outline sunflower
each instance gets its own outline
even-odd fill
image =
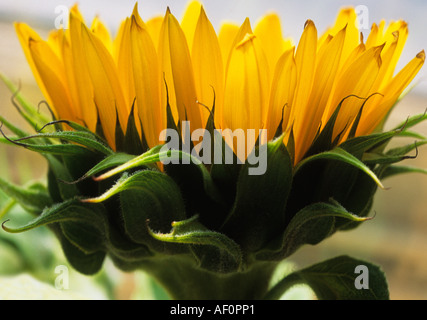
[[[88,27],[76,5],[70,9],[68,29],[53,30],[45,41],[25,23],[15,23],[16,31],[36,80],[56,121],[51,121],[26,102],[12,83],[0,75],[12,92],[14,104],[33,127],[45,126],[35,134],[26,133],[0,116],[0,121],[16,136],[0,139],[1,143],[12,143],[42,154],[48,163],[47,184],[34,184],[24,188],[0,179],[0,189],[36,217],[22,227],[9,227],[7,220],[1,224],[5,231],[18,234],[46,224],[54,231],[70,264],[79,272],[90,275],[99,272],[107,255],[119,269],[126,271],[141,269],[157,279],[174,299],[276,299],[296,283],[307,283],[320,299],[355,298],[388,299],[386,278],[377,266],[345,256],[337,257],[287,275],[273,286],[268,286],[273,274],[282,262],[304,245],[315,245],[338,231],[350,230],[369,220],[375,194],[383,179],[401,173],[426,171],[394,164],[411,157],[408,153],[427,142],[422,136],[407,130],[427,118],[426,114],[412,117],[394,130],[383,131],[382,126],[389,113],[423,65],[426,55],[422,50],[398,72],[396,68],[408,35],[407,22],[375,23],[365,39],[358,29],[356,11],[352,8],[341,9],[333,26],[319,35],[313,21],[307,19],[298,42],[283,37],[279,16],[273,13],[263,16],[253,29],[248,18],[240,25],[225,22],[216,33],[200,2],[192,1],[179,22],[168,8],[165,15],[144,22],[135,6],[131,15],[123,21],[114,38],[97,16]],[[198,130],[216,133],[216,129],[233,134],[229,149],[221,142],[206,150],[233,150],[242,163],[229,163],[207,156],[208,163],[195,158],[187,142],[188,134],[213,142]],[[353,290],[355,266],[369,266],[370,277],[375,278],[368,290]],[[419,141],[406,146],[388,149],[388,141],[397,136],[415,137]],[[173,129],[181,145],[166,150],[165,137]],[[251,175],[258,154],[262,173]],[[245,155],[239,153],[241,131],[244,135]],[[261,135],[249,137],[249,131]],[[172,162],[162,162],[165,156]]]
[[[357,16],[353,8],[341,9],[333,26],[320,35],[312,21],[307,21],[297,46],[283,36],[279,17],[275,13],[266,15],[252,28],[247,18],[241,26],[230,23],[223,24],[217,35],[200,2],[191,2],[188,7],[180,24],[168,8],[164,17],[156,17],[144,23],[138,13],[136,4],[131,16],[123,21],[114,39],[97,16],[89,29],[76,5],[70,10],[69,29],[52,31],[46,41],[25,23],[16,23],[15,27],[26,56],[39,86],[58,118],[78,122],[93,131],[100,126],[107,142],[114,150],[117,125],[126,133],[129,119],[134,119],[140,138],[144,137],[150,149],[159,144],[161,131],[166,128],[166,104],[170,105],[175,122],[179,124],[185,120],[191,122],[192,129],[205,128],[210,114],[214,110],[215,127],[219,129],[267,130],[268,141],[273,139],[277,132],[286,132],[288,141],[292,135],[295,152],[295,163],[299,162],[307,152],[320,131],[340,106],[331,138],[340,143],[347,138],[359,113],[356,136],[371,134],[380,124],[424,63],[425,55],[423,50],[399,72],[394,73],[408,34],[407,22],[402,21],[374,24],[365,42],[357,27]],[[128,118],[133,110],[135,118]]]

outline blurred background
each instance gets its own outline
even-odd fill
[[[346,233],[340,233],[314,247],[305,247],[291,258],[298,268],[343,254],[347,254],[379,264],[386,274],[392,299],[427,299],[427,175],[410,174],[383,181],[388,190],[378,190],[374,205],[375,219],[364,223],[360,228]],[[253,26],[263,14],[275,10],[281,17],[284,36],[293,38],[297,44],[307,18],[313,20],[320,33],[333,23],[339,8],[351,5],[368,11],[366,24],[368,28],[360,30],[367,35],[373,22],[403,19],[409,23],[409,37],[398,66],[398,71],[420,51],[427,48],[427,20],[427,0],[366,0],[362,1],[323,0],[207,0],[201,1],[214,27],[218,30],[222,21],[229,20],[240,23],[249,16]],[[43,99],[24,57],[13,27],[13,21],[26,22],[44,36],[53,28],[61,6],[70,7],[77,1],[59,0],[32,1],[28,0],[0,1],[0,71],[16,83],[21,82],[23,95],[36,106]],[[54,272],[55,266],[67,263],[63,258],[56,242],[45,229],[17,235],[6,235],[0,229],[0,300],[6,288],[13,292],[11,283],[19,283],[23,278],[9,278],[25,273],[51,288],[57,276]],[[71,270],[70,290],[63,292],[65,297],[81,297],[107,299],[163,297],[151,280],[140,274],[123,274],[107,263],[103,273],[94,278],[84,277]],[[21,149],[0,145],[0,178],[19,184],[25,184],[32,180],[43,181],[46,171],[44,160],[37,155]],[[114,35],[122,19],[131,14],[135,0],[112,1],[90,0],[79,0],[79,7],[88,22],[98,14]],[[395,108],[388,121],[387,128],[391,128],[410,116],[422,113],[427,109],[427,92],[426,67],[424,67],[413,83],[417,85]],[[139,11],[143,19],[164,14],[167,5],[177,18],[181,18],[188,0],[146,0],[139,2]],[[26,126],[10,102],[11,94],[4,84],[0,82],[0,114],[15,124]],[[427,148],[420,148],[418,159],[405,161],[407,165],[427,168]],[[8,204],[8,199],[0,194],[0,218],[4,209]],[[416,131],[427,136],[427,125],[418,125]],[[19,212],[11,212],[24,220],[29,218]],[[403,144],[409,141],[397,140],[393,144]],[[53,294],[59,294],[54,288]]]

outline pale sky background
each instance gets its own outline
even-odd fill
[[[276,11],[281,17],[284,36],[295,38],[296,43],[303,29],[304,22],[309,18],[314,21],[320,33],[333,22],[339,9],[344,6],[355,6],[364,5],[368,10],[369,26],[374,22],[378,22],[382,19],[389,21],[399,19],[403,19],[408,22],[410,31],[408,40],[398,66],[398,70],[420,51],[427,48],[427,1],[420,0],[307,0],[206,0],[202,1],[209,18],[217,31],[222,21],[229,20],[239,23],[243,22],[245,17],[249,17],[253,25],[261,16],[270,11]],[[12,27],[12,21],[23,21],[34,27],[48,30],[54,28],[55,19],[59,14],[54,12],[57,6],[71,6],[77,2],[87,21],[91,21],[97,13],[114,34],[121,20],[130,15],[136,0],[105,1],[97,0],[12,0],[0,0],[0,72],[21,72],[27,74],[28,70],[17,40]],[[163,15],[168,5],[175,17],[180,18],[189,0],[144,0],[138,2],[140,14],[145,19],[159,14]],[[425,66],[416,79],[420,82],[415,89],[418,93],[427,93],[427,74]],[[364,30],[365,34],[370,30]]]

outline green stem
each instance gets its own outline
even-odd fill
[[[148,261],[143,265],[142,269],[155,278],[160,285],[164,287],[172,299],[183,300],[250,300],[263,298],[268,290],[271,277],[277,265],[276,263],[256,263],[249,271],[226,274],[220,274],[211,272],[197,268],[193,262],[176,256],[162,259],[155,259]]]

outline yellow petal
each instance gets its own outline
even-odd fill
[[[366,110],[363,114],[357,131],[357,135],[361,135],[370,134],[382,121],[394,105],[405,89],[413,80],[425,62],[425,52],[423,50],[402,69],[383,90],[385,96],[374,96],[380,98],[369,100],[366,105]]]
[[[46,88],[34,63],[32,55],[29,48],[29,40],[31,39],[37,41],[42,41],[41,37],[32,29],[28,25],[24,23],[15,23],[14,25],[17,35],[25,56],[32,72],[37,83],[44,97],[46,98],[49,105],[53,104],[50,98]]]
[[[394,70],[394,66],[392,66],[393,60],[396,53],[397,46],[399,37],[397,32],[395,34],[394,40],[390,43],[392,44],[385,45],[381,57],[382,63],[376,80],[373,86],[372,91],[381,91],[384,85],[385,85],[389,82]]]
[[[112,39],[110,34],[107,28],[102,22],[97,15],[92,22],[91,29],[93,33],[94,34],[99,37],[99,38],[111,54],[113,51],[112,47],[113,47]]]
[[[150,148],[159,144],[159,137],[160,133],[166,126],[166,121],[165,108],[161,106],[160,90],[162,82],[156,50],[146,26],[137,22],[134,14],[132,17],[130,34],[131,44],[131,57],[133,64],[133,70],[137,107],[139,116],[147,143]]]
[[[163,17],[161,16],[157,16],[155,17],[150,19],[146,22],[146,26],[148,31],[149,32],[154,44],[156,47],[157,48],[159,41],[160,34],[161,28],[163,21]]]
[[[164,85],[161,86],[161,105],[166,108],[167,102],[169,105],[175,122],[178,122],[180,117],[177,106],[175,90],[172,70],[171,61],[171,54],[169,40],[168,24],[169,24],[168,20],[169,8],[163,20],[162,25],[159,36],[158,48],[157,49],[161,71],[163,74]]]
[[[353,51],[359,44],[359,33],[358,26],[357,15],[354,8],[344,8],[339,11],[334,26],[324,33],[320,39],[318,44],[322,44],[326,38],[328,34],[334,36],[344,28],[346,28],[346,34],[345,41],[342,52],[341,66],[343,65],[349,56]]]
[[[384,76],[384,81],[389,81],[393,77],[395,69],[402,52],[408,36],[408,26],[406,22],[402,21],[397,21],[399,22],[394,23],[388,31],[389,33],[389,39],[387,39],[388,44],[392,44],[397,36],[397,44],[390,62],[389,63],[388,71]],[[385,48],[387,51],[387,46]]]
[[[122,85],[125,100],[125,104],[131,108],[135,96],[134,81],[134,77],[132,72],[129,71],[133,69],[133,63],[131,53],[131,38],[130,34],[131,28],[131,18],[126,18],[123,28],[120,34],[121,38],[119,41],[120,45],[117,56],[117,68],[119,80]]]
[[[361,43],[351,52],[351,53],[347,59],[345,61],[340,68],[337,78],[340,78],[344,72],[348,71],[347,70],[352,64],[355,61],[366,51],[366,47],[365,44]]]
[[[379,46],[370,49],[365,52],[355,61],[350,65],[337,81],[337,86],[325,115],[328,115],[322,122],[324,125],[340,103],[343,101],[341,108],[334,127],[333,139],[352,123],[352,121],[357,114],[364,100],[350,95],[355,95],[361,98],[367,98],[376,79],[381,65],[381,60],[380,56],[383,46]],[[342,100],[348,98],[344,101]]]
[[[385,21],[382,21],[379,26],[374,24],[369,35],[366,45],[367,49],[375,46],[384,45],[384,49],[381,57],[384,63],[381,69],[378,81],[375,86],[379,89],[383,88],[392,78],[398,61],[400,57],[408,36],[408,26],[406,22],[402,21],[397,21],[390,23],[384,33],[385,25]]]
[[[84,18],[80,11],[77,3],[73,5],[70,10],[70,14],[71,14],[77,19],[83,23],[85,23]]]
[[[201,106],[197,103],[197,99],[192,64],[186,38],[176,18],[168,11],[167,11],[162,28],[159,44],[159,54],[161,61],[162,70],[165,76],[165,80],[168,87],[169,95],[169,102],[173,111],[177,112],[180,121],[190,120],[192,129],[204,128],[201,118]],[[166,97],[165,86],[162,86],[163,90],[162,96],[163,98],[162,105],[166,106]]]
[[[383,19],[378,26],[375,22],[372,26],[368,37],[366,41],[366,45],[367,49],[377,46],[383,43],[384,42],[383,35],[383,31],[385,26],[385,22]]]
[[[304,110],[309,98],[313,83],[314,73],[316,63],[317,41],[317,31],[314,23],[309,19],[306,24],[295,55],[295,60],[297,68],[297,85],[289,122],[289,125],[293,123],[295,118],[304,116],[301,110]]]
[[[239,29],[239,26],[235,24],[231,23],[223,23],[221,26],[218,36],[218,39],[221,50],[222,55],[222,59],[224,63],[227,61],[232,48],[233,43]]]
[[[295,145],[295,159],[297,163],[305,154],[314,139],[321,124],[321,119],[328,102],[330,93],[332,89],[339,66],[341,62],[342,50],[344,45],[346,33],[346,26],[341,31],[321,48],[317,55],[317,64],[314,79],[314,83],[307,105],[301,105],[300,117],[295,118],[294,127],[294,132],[295,140],[299,142]]]
[[[98,113],[94,101],[94,90],[91,78],[89,74],[82,38],[82,22],[78,16],[71,10],[69,22],[70,23],[69,34],[71,48],[70,46],[71,53],[67,53],[67,49],[65,44],[63,56],[67,59],[66,65],[70,67],[70,71],[73,75],[68,75],[74,79],[77,97],[74,101],[78,100],[78,105],[85,123],[91,131],[95,131],[96,129],[98,118]]]
[[[60,119],[75,121],[75,111],[73,108],[67,87],[64,81],[65,70],[62,63],[55,54],[46,42],[29,39],[29,48],[34,64],[38,71],[41,80],[46,88],[49,99],[53,103],[53,107],[56,111]]]
[[[64,36],[64,31],[63,29],[60,29],[49,32],[47,42],[52,50],[55,52],[56,56],[60,59],[62,59],[62,52],[61,54],[63,40]]]
[[[235,35],[231,44],[230,49],[230,50],[226,59],[224,60],[226,73],[228,68],[229,62],[234,49],[244,38],[248,34],[253,34],[249,19],[247,17],[241,26],[240,26]]]
[[[70,97],[70,98],[76,118],[79,119],[79,122],[87,126],[88,126],[83,116],[80,104],[79,97],[79,92],[77,86],[76,76],[73,64],[73,59],[70,42],[65,36],[62,43],[61,54],[65,70],[66,84]]]
[[[181,21],[181,27],[184,33],[188,43],[189,51],[190,52],[192,51],[193,39],[196,28],[197,22],[200,14],[201,6],[200,2],[196,1],[191,1],[188,5]]]
[[[268,63],[262,50],[261,46],[253,34],[247,34],[241,42],[236,46],[232,52],[228,72],[226,78],[224,104],[223,114],[224,118],[224,126],[233,130],[242,129],[246,132],[247,129],[254,129],[257,134],[259,129],[262,129],[265,123],[265,116],[268,110],[269,96],[269,82]]]
[[[100,119],[105,136],[110,146],[115,147],[116,116],[118,116],[119,121],[122,131],[126,132],[128,119],[131,107],[126,105],[118,78],[117,73],[117,69],[112,57],[99,38],[95,36],[82,24],[82,41],[86,58],[88,70],[91,78],[94,90],[94,99],[98,109]]]
[[[277,14],[273,13],[264,16],[257,24],[254,30],[254,33],[260,41],[265,53],[270,66],[270,70],[273,70],[278,59],[283,53],[285,48],[285,44],[283,40],[282,30],[281,28],[280,19]]]
[[[112,54],[116,63],[117,63],[120,50],[121,46],[121,42],[123,37],[123,33],[128,22],[128,19],[126,19],[122,21],[121,22],[116,35],[113,41],[113,49]]]
[[[288,125],[290,112],[291,108],[297,80],[297,73],[294,55],[294,49],[291,49],[284,52],[277,62],[272,83],[269,106],[268,116],[266,122],[267,136],[268,140],[273,139],[280,123],[282,120],[282,126],[281,131],[285,130]]]
[[[215,31],[202,8],[200,12],[200,16],[196,28],[192,50],[192,59],[194,71],[194,76],[197,95],[199,101],[211,109],[215,100],[215,118],[219,128],[221,128],[220,121],[222,118],[222,109],[224,78],[223,64],[221,52]],[[209,112],[203,108],[202,111],[202,120],[205,124],[209,116]]]

